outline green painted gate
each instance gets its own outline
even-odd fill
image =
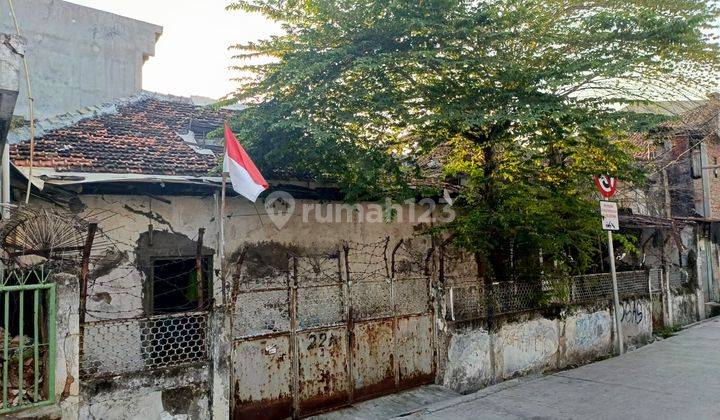
[[[41,266],[30,269],[5,270],[0,267],[0,314],[2,322],[0,336],[0,349],[2,356],[2,388],[0,414],[36,407],[53,404],[55,399],[55,367],[56,347],[55,332],[56,310],[56,291],[55,284],[49,280],[50,271]]]

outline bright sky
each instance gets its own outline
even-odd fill
[[[232,0],[66,0],[68,1],[163,26],[164,32],[156,46],[156,54],[144,65],[143,86],[146,90],[185,96],[196,95],[218,98],[232,91],[234,86],[230,80],[235,74],[228,69],[232,62],[228,46],[267,37],[272,34],[280,33],[280,28],[260,15],[236,11],[228,12],[223,8]]]
[[[236,75],[227,68],[232,64],[232,51],[228,51],[228,46],[262,38],[280,32],[279,27],[258,15],[235,11],[230,12],[223,9],[230,0],[68,0],[71,2],[163,26],[163,34],[156,45],[155,55],[146,62],[143,71],[143,88],[151,91],[185,96],[196,95],[218,98],[233,90],[233,84],[229,79]]]

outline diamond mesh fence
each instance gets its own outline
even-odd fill
[[[207,344],[206,335],[208,322],[206,313],[187,313],[168,316],[104,321],[85,323],[84,330],[81,363],[81,375],[85,377],[95,377],[136,372],[197,363],[207,360]]]
[[[678,267],[672,267],[669,271],[669,281],[671,289],[679,289],[686,286],[690,283],[691,278],[691,274],[687,269]]]
[[[464,321],[487,317],[488,313],[492,315],[500,315],[539,309],[548,303],[577,304],[609,299],[613,297],[612,279],[609,273],[572,277],[568,282],[546,283],[531,283],[511,282],[495,283],[489,289],[478,280],[472,280],[455,277],[446,278],[445,287],[445,297],[448,320]],[[648,271],[617,272],[618,291],[621,298],[631,296],[647,296],[650,291],[649,287],[660,287],[661,270],[655,269]]]
[[[573,303],[578,303],[601,299],[605,299],[612,298],[613,292],[611,273],[604,273],[573,277],[570,288],[570,301]],[[649,293],[649,281],[648,272],[644,271],[617,272],[617,283],[619,296],[646,295]]]

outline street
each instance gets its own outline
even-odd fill
[[[654,343],[620,357],[612,358],[575,369],[535,378],[520,379],[488,388],[477,393],[434,404],[414,413],[412,417],[452,419],[485,419],[590,418],[677,419],[720,418],[720,320],[713,319],[683,331],[671,338]]]

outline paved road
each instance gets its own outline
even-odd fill
[[[720,419],[720,319],[713,319],[683,331],[671,338],[654,343],[620,357],[605,360],[575,369],[546,376],[509,381],[473,394],[450,399],[429,405],[409,417],[447,420],[456,419],[621,419]]]

